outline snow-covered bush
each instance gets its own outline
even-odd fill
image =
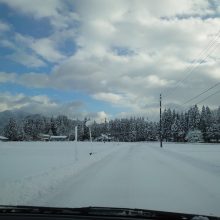
[[[192,142],[203,142],[203,136],[201,131],[197,129],[193,130],[190,130],[187,134],[185,139],[187,140],[185,141]]]

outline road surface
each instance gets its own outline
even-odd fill
[[[118,150],[110,154],[103,159],[91,165],[78,174],[67,179],[59,186],[55,188],[51,194],[42,196],[40,200],[34,203],[38,205],[66,207],[103,206],[135,208],[139,208],[190,213],[212,215],[220,215],[220,169],[212,164],[202,160],[197,159],[193,159],[185,155],[178,154],[177,152],[172,152],[165,148],[160,149],[157,145],[145,144],[132,144],[128,143],[127,145],[118,146]]]

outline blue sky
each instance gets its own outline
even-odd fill
[[[184,101],[210,86],[220,78],[218,71],[219,67],[219,49],[217,44],[220,19],[219,20],[220,7],[218,1],[194,0],[181,0],[177,5],[176,1],[169,0],[159,6],[157,1],[126,1],[122,0],[105,2],[98,0],[87,1],[55,0],[41,0],[37,1],[21,0],[0,0],[0,111],[18,109],[33,112],[33,107],[37,113],[59,114],[61,110],[70,117],[83,117],[90,115],[97,120],[104,120],[104,118],[117,117],[133,115],[143,115],[147,117],[156,117],[158,109],[158,99],[159,93],[169,94],[169,90],[177,89],[172,95],[165,97],[165,105],[181,106]],[[176,88],[176,84],[186,73],[186,67],[192,64],[195,59],[205,59],[201,66],[197,66],[187,81]],[[214,97],[205,103],[214,107],[219,105],[219,97]],[[212,50],[207,49],[207,45],[214,41]],[[207,56],[201,57],[197,55],[204,50]],[[82,103],[74,109],[70,103]]]
[[[90,111],[94,112],[103,111],[107,112],[111,114],[115,114],[124,108],[115,108],[111,105],[107,103],[92,99],[81,91],[77,91],[71,90],[67,91],[54,88],[38,88],[28,87],[24,85],[20,85],[15,83],[2,83],[0,89],[0,93],[9,92],[13,95],[20,93],[29,96],[37,96],[42,94],[47,96],[51,99],[61,104],[64,103],[80,101],[80,102],[84,103],[84,107]],[[53,29],[48,18],[35,19],[33,16],[19,12],[19,11],[12,7],[10,7],[4,3],[0,3],[0,21],[5,23],[10,26],[10,30],[4,37],[13,41],[13,33],[19,34],[37,39],[48,37],[53,34]],[[13,49],[3,46],[0,47],[1,55],[0,64],[2,72],[11,72],[19,74],[30,72],[37,72],[41,73],[50,74],[54,66],[54,64],[50,62],[45,62],[45,65],[36,67],[25,65],[7,57],[13,53]],[[67,56],[71,56],[73,54],[77,51],[77,46],[73,40],[66,39],[59,46],[59,51]],[[32,53],[31,50],[24,49],[27,53]]]

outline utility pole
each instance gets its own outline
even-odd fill
[[[162,97],[160,93],[160,147],[162,148],[163,147],[162,142],[162,114],[161,110],[162,106]]]

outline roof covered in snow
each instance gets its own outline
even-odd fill
[[[64,139],[68,137],[66,136],[50,136],[50,138],[57,139],[55,138],[60,139]]]
[[[0,139],[4,140],[8,140],[8,138],[3,136],[0,136]]]

